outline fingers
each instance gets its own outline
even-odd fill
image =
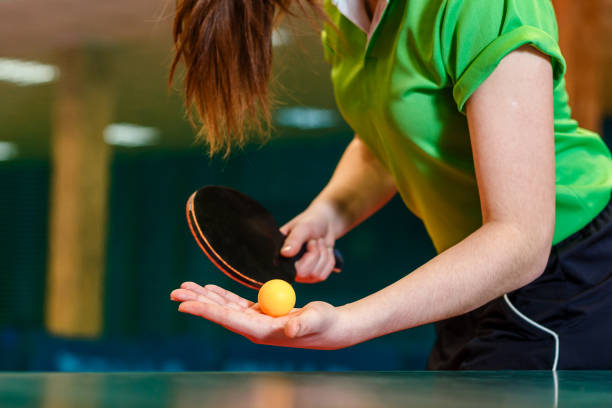
[[[238,305],[242,307],[248,307],[253,303],[237,295],[218,286],[214,285],[207,285],[203,287],[193,282],[184,282],[181,286],[181,288],[187,289],[195,292],[201,295],[209,297],[213,299],[221,300],[217,303],[227,304],[225,303],[233,303]]]
[[[247,308],[252,306],[254,303],[237,295],[216,285],[209,284],[205,286],[205,290],[206,289],[210,291],[219,295],[228,301],[233,302],[243,307]]]
[[[306,253],[295,263],[296,273],[296,281],[304,283],[312,283],[317,282],[317,277],[312,273],[319,259],[320,254],[318,249],[319,247],[317,240],[310,240],[306,245]]]
[[[241,310],[246,309],[253,305],[253,303],[229,291],[223,289],[215,285],[208,285],[204,287],[192,282],[184,282],[179,289],[174,290],[171,294],[171,299],[177,301],[198,301],[206,303],[212,303],[231,308],[235,310]]]
[[[213,303],[218,304],[215,301],[204,296],[198,294],[192,291],[185,289],[176,289],[171,292],[171,300],[180,302],[187,301],[201,301],[207,303]]]
[[[333,249],[325,244],[322,238],[319,242],[319,246],[321,255],[319,260],[313,272],[320,280],[324,280],[328,278],[332,271],[335,264],[333,253]]]
[[[171,294],[171,299],[177,301],[183,302],[188,301],[194,301],[209,304],[213,304],[232,309],[237,310],[243,310],[244,308],[234,303],[228,302],[217,294],[211,293],[204,295],[196,293],[190,290],[181,288],[174,290]]]
[[[206,293],[205,289],[203,287],[196,283],[188,281],[181,283],[181,288],[190,290],[200,294],[205,295]]]
[[[312,240],[308,242],[306,254],[296,263],[296,273],[297,271],[296,281],[304,283],[312,283],[321,281],[326,279],[331,273],[335,264],[335,261],[332,248],[326,245],[324,239],[320,239],[316,240]]]
[[[218,324],[236,333],[252,338],[256,331],[249,316],[243,312],[227,308],[217,304],[211,303],[204,303],[197,301],[184,301],[179,306],[178,310],[181,312],[199,316]]]
[[[321,268],[324,272],[324,279],[327,279],[329,276],[334,270],[336,264],[333,247],[328,247],[326,248],[327,254],[327,261],[323,267]]]
[[[213,301],[218,304],[223,305],[232,305],[235,303],[229,301],[223,297],[216,293],[201,287],[201,286],[196,284],[192,282],[186,282],[181,285],[181,288],[185,289],[190,290],[198,294],[200,298],[204,297]]]

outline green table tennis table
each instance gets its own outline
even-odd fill
[[[315,407],[504,407],[612,407],[612,371],[566,371],[554,373],[545,371],[431,372],[232,372],[122,373],[0,373],[0,408],[20,407],[68,408],[79,407],[97,408],[110,407],[129,407],[226,408],[253,407],[258,408]]]

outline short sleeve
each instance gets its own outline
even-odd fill
[[[441,33],[441,48],[446,70],[453,83],[453,96],[459,111],[464,112],[466,102],[475,91],[492,73],[504,57],[521,46],[530,45],[551,58],[555,85],[562,80],[566,67],[558,43],[558,35],[555,15],[551,0],[508,0],[504,1],[460,0],[452,0],[447,3]]]

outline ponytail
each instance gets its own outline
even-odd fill
[[[201,123],[198,136],[204,139],[209,146],[211,155],[224,149],[226,156],[233,145],[243,146],[251,134],[265,136],[270,124],[270,102],[268,85],[271,73],[272,59],[272,33],[283,14],[292,14],[289,9],[292,3],[298,3],[301,10],[305,11],[305,4],[314,10],[316,15],[324,15],[316,0],[176,0],[176,11],[173,28],[175,52],[169,75],[169,85],[172,81],[178,64],[181,60],[186,68],[183,81],[185,104],[190,121],[195,126],[192,107],[196,111]]]

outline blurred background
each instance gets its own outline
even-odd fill
[[[388,336],[340,351],[295,350],[256,345],[203,319],[179,314],[168,293],[185,280],[215,283],[254,300],[257,292],[240,286],[216,271],[194,242],[186,226],[184,204],[190,193],[206,183],[232,186],[260,200],[282,224],[302,210],[326,183],[352,134],[336,110],[329,75],[316,31],[299,21],[284,24],[275,34],[274,88],[280,103],[274,113],[275,130],[271,142],[234,152],[228,160],[209,159],[203,146],[194,143],[194,131],[186,120],[178,83],[169,91],[166,83],[172,52],[170,26],[173,8],[161,0],[96,1],[76,0],[0,0],[0,318],[0,370],[114,371],[133,370],[368,370],[423,369],[433,340],[433,327],[426,326]],[[339,305],[365,296],[397,280],[435,254],[422,225],[397,199],[336,244],[346,257],[346,270],[317,285],[295,285],[299,306],[320,299]],[[568,62],[568,87],[575,115],[583,127],[599,131],[609,144],[612,134],[612,0],[555,0],[562,49]]]

